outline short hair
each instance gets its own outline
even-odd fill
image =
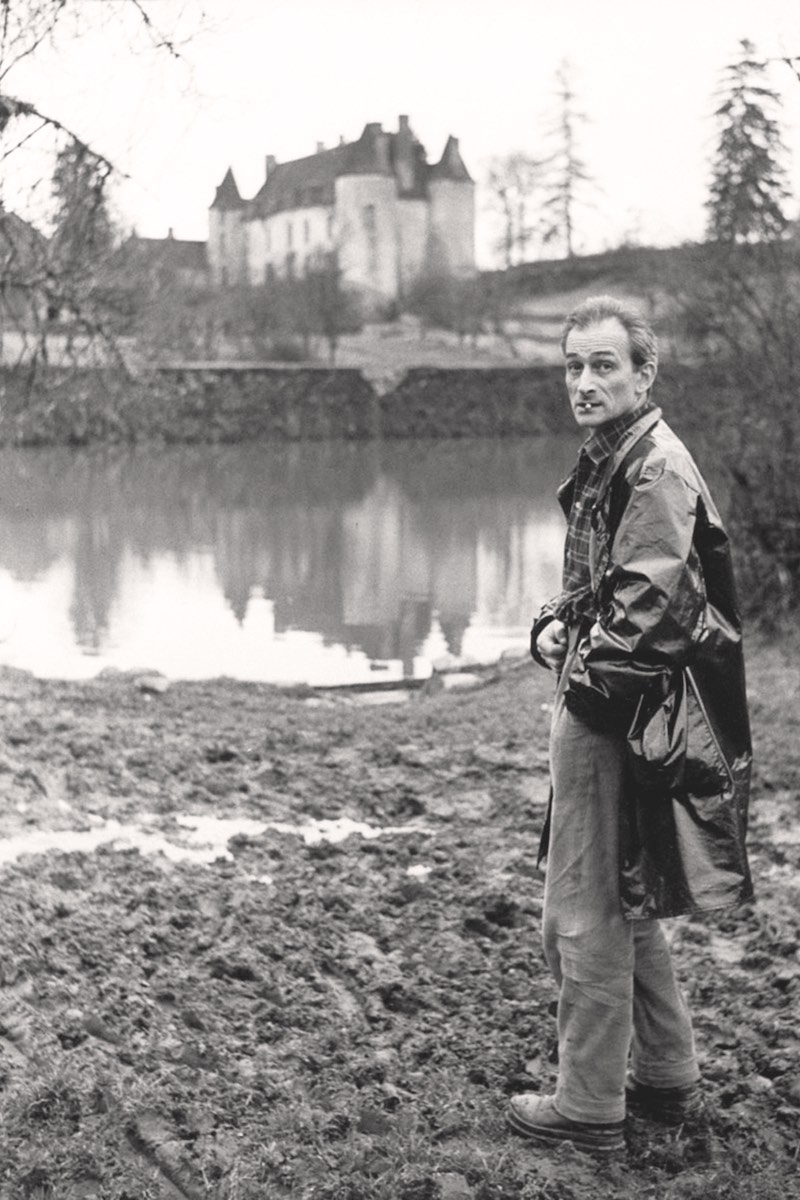
[[[657,338],[649,322],[634,306],[609,295],[598,295],[586,299],[570,312],[565,321],[560,342],[562,353],[565,353],[567,338],[572,329],[583,329],[609,318],[616,319],[628,333],[632,360],[635,367],[640,368],[649,362],[658,365],[658,345]]]

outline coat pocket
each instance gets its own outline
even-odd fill
[[[688,704],[687,708],[688,724],[686,773],[686,787],[689,794],[698,798],[718,795],[726,800],[734,795],[736,786],[733,773],[719,742],[692,672],[687,668],[686,675],[688,686]]]
[[[687,758],[688,730],[687,694],[688,688],[685,672],[680,671],[664,678],[661,695],[654,700],[651,690],[640,698],[627,738],[629,768],[632,782],[640,793],[648,794],[671,795],[682,789]]]
[[[734,776],[722,750],[691,669],[686,668],[665,678],[661,698],[641,697],[627,737],[630,778],[641,796],[672,796],[678,799],[714,797],[729,799],[735,792]]]

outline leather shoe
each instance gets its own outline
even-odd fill
[[[666,1088],[643,1084],[629,1074],[626,1081],[626,1107],[634,1114],[670,1125],[678,1125],[698,1115],[702,1108],[701,1090],[698,1083]]]
[[[574,1121],[557,1112],[553,1096],[541,1096],[531,1093],[523,1093],[512,1098],[507,1111],[507,1122],[516,1133],[546,1144],[558,1144],[569,1141],[579,1150],[597,1153],[610,1153],[624,1149],[624,1122],[594,1123]]]

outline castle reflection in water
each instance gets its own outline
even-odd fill
[[[82,654],[101,657],[136,632],[131,627],[168,611],[167,579],[184,581],[181,601],[188,621],[194,595],[211,603],[215,589],[242,628],[258,602],[270,601],[273,637],[301,630],[318,636],[322,645],[360,651],[371,662],[398,661],[407,675],[434,631],[452,654],[460,654],[470,628],[518,632],[528,627],[533,610],[558,587],[563,525],[552,494],[575,452],[570,440],[509,440],[170,447],[103,450],[6,450],[0,453],[0,570],[5,582],[0,601],[40,605],[44,614]],[[4,658],[27,666],[19,649]],[[156,582],[143,599],[142,578]],[[253,676],[269,677],[268,661]]]

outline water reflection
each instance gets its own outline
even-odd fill
[[[192,678],[223,674],[244,678],[326,682],[427,673],[429,659],[447,651],[486,657],[525,636],[533,609],[557,587],[564,526],[552,494],[575,453],[571,440],[516,440],[153,448],[97,452],[60,450],[0,451],[0,660],[47,676],[78,677],[106,666],[157,668],[174,677]]]

